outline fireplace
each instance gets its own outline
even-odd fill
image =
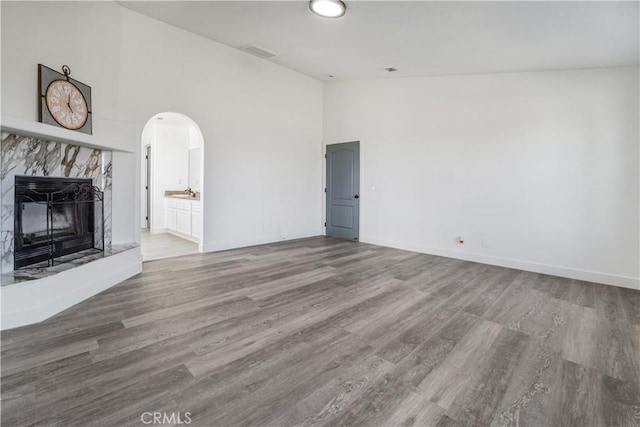
[[[92,184],[92,179],[56,177],[15,176],[14,245],[14,269],[45,262],[47,266],[53,265],[56,258],[89,249],[104,250],[103,192]]]

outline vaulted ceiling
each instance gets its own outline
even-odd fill
[[[126,1],[119,3],[128,8],[235,48],[254,44],[279,55],[268,60],[321,80],[340,79],[353,79],[586,68],[637,65],[639,56],[639,2],[534,2],[394,1],[347,1],[347,14],[337,19],[322,18],[311,13],[306,1]],[[394,74],[384,70],[388,67],[398,68]]]

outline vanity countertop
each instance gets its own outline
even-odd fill
[[[199,201],[201,197],[197,196],[195,197],[185,194],[165,194],[164,198],[169,198],[185,200]]]

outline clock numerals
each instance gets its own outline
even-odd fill
[[[88,118],[88,110],[85,98],[76,86],[65,80],[54,80],[48,87],[46,93],[46,98],[47,106],[54,120],[62,126],[66,128],[76,130],[81,128],[86,122]]]

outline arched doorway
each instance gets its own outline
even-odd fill
[[[141,140],[141,185],[141,194],[142,254],[145,261],[192,254],[202,252],[203,244],[203,188],[204,140],[199,127],[193,120],[184,114],[173,112],[164,112],[155,115],[147,122],[143,130]]]

